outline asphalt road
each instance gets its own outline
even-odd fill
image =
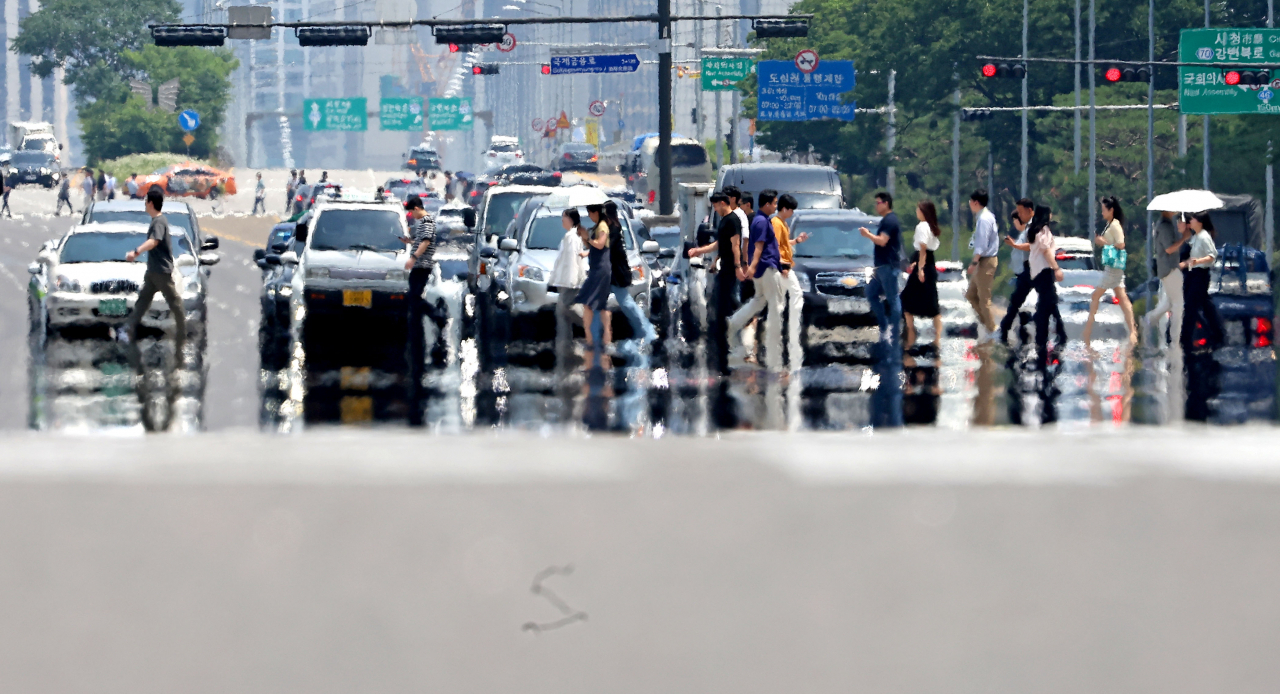
[[[899,434],[728,435],[717,438],[546,438],[507,434],[433,438],[392,430],[327,431],[292,437],[242,433],[115,439],[6,435],[0,445],[0,678],[6,691],[125,693],[501,691],[540,692],[1062,692],[1271,692],[1278,677],[1280,556],[1280,476],[1271,431],[1243,429],[1166,431],[1140,428],[1120,435],[911,431]],[[531,590],[539,573],[571,566],[569,573],[547,576],[540,594]]]

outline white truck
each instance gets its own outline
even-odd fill
[[[44,151],[53,154],[56,159],[60,159],[60,151],[62,147],[55,136],[53,125],[47,122],[16,122],[10,124],[9,137],[9,142],[15,151]]]

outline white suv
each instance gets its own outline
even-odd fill
[[[404,268],[408,246],[400,239],[409,233],[402,207],[399,203],[325,201],[315,209],[304,232],[300,231],[298,241],[305,244],[300,257],[288,252],[282,256],[282,261],[299,265],[293,276],[293,304],[307,313],[338,312],[351,308],[406,311],[405,297],[408,287],[408,272]]]
[[[523,154],[519,146],[519,141],[516,137],[504,136],[492,136],[490,146],[484,157],[484,169],[486,173],[490,174],[506,166],[525,163]]]

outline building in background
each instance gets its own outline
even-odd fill
[[[9,132],[9,123],[25,121],[47,121],[54,125],[55,134],[64,147],[61,159],[67,166],[82,162],[78,128],[74,127],[74,113],[68,100],[69,90],[62,82],[62,69],[56,70],[53,76],[43,79],[33,76],[30,71],[29,59],[12,51],[12,44],[19,32],[19,21],[40,8],[39,0],[4,0],[3,18],[5,40],[4,81],[4,117],[3,132]]]

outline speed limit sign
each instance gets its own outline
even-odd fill
[[[532,122],[532,129],[535,131],[542,131],[544,128],[544,121],[539,118],[535,118]]]
[[[517,44],[516,38],[512,33],[508,32],[503,35],[501,42],[497,46],[499,51],[506,52],[510,52],[514,50]]]
[[[589,113],[595,117],[600,117],[604,115],[606,111],[606,107],[604,101],[596,100],[589,103]]]

